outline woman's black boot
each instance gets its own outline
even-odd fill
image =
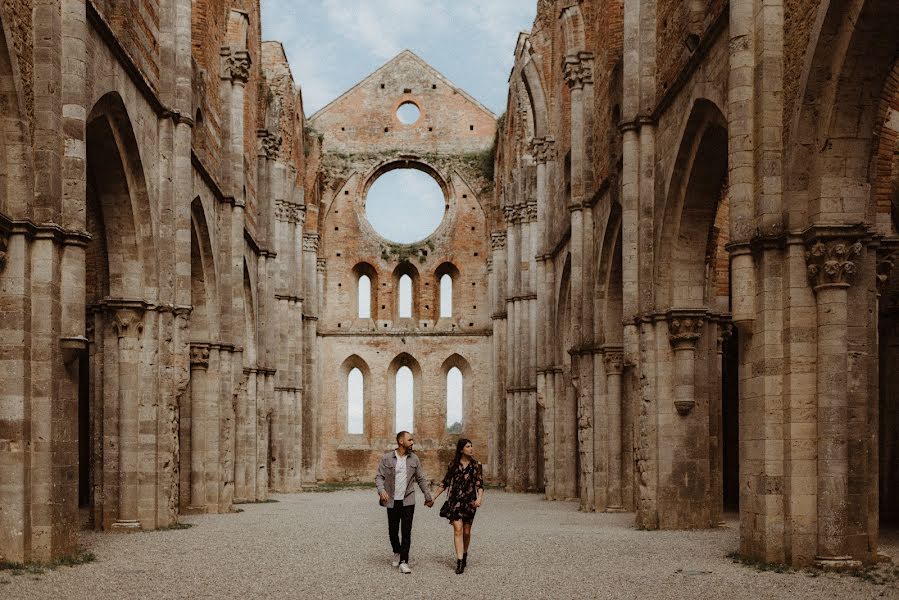
[[[455,573],[458,574],[462,574],[464,571],[465,566],[464,561],[465,560],[459,559],[458,558]]]
[[[466,568],[467,564],[467,553],[466,551],[463,555],[462,562],[462,566],[463,570]]]

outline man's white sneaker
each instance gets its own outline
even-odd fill
[[[410,574],[412,571],[408,564],[402,561],[399,565],[399,569],[401,573],[406,574]]]
[[[400,554],[396,552],[393,556],[392,566],[394,567],[398,567],[400,563]]]

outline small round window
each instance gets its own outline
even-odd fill
[[[397,108],[396,116],[400,122],[406,125],[411,125],[418,121],[421,113],[420,110],[416,104],[412,102],[405,102]]]

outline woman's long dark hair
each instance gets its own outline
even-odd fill
[[[471,443],[471,440],[464,438],[460,438],[457,443],[455,455],[452,463],[451,464],[451,472],[455,472],[460,466],[464,448],[467,444]],[[473,456],[470,460],[474,461]]]

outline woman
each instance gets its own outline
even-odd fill
[[[481,505],[484,492],[482,466],[473,456],[472,442],[467,439],[460,439],[457,444],[456,453],[434,497],[435,502],[447,488],[451,488],[447,495],[445,515],[441,508],[441,516],[445,516],[453,526],[455,551],[457,558],[456,574],[463,573],[467,563],[467,555],[471,537],[471,529],[476,511]]]

